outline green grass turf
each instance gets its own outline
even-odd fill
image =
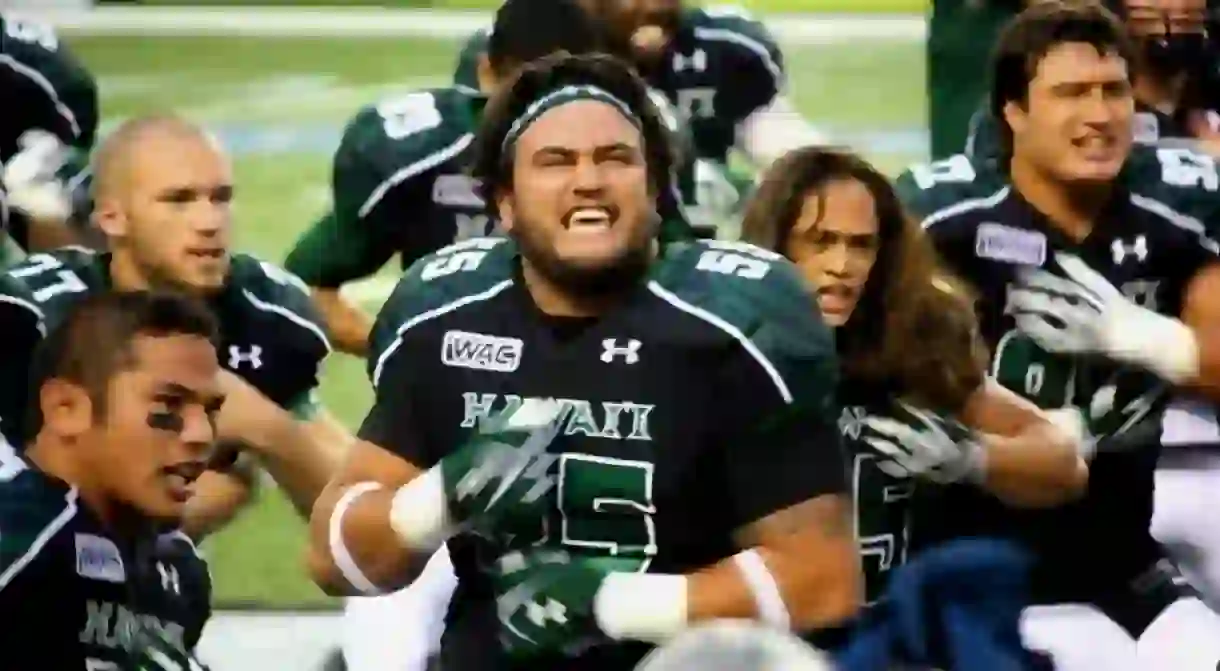
[[[211,124],[290,132],[294,125],[311,124],[336,131],[358,107],[396,90],[448,83],[458,46],[456,41],[408,39],[313,39],[65,37],[99,78],[106,119],[172,108]],[[845,130],[923,128],[923,49],[919,43],[874,41],[851,45],[784,45],[799,108],[812,120]],[[330,603],[307,580],[302,569],[303,525],[273,487],[265,488],[255,504],[234,525],[207,541],[205,547],[212,561],[217,604],[295,607]],[[326,209],[329,156],[320,150],[303,150],[286,141],[282,148],[236,155],[238,247],[279,262],[298,234]],[[357,425],[370,403],[362,362],[338,354],[327,362],[321,394],[328,407],[350,426]],[[875,153],[871,158],[890,171],[918,156]],[[382,282],[392,281],[393,268],[383,271]]]

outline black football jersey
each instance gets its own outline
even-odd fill
[[[207,565],[183,533],[158,534],[151,532],[135,540],[123,540],[109,534],[80,498],[78,490],[15,459],[0,463],[0,612],[5,614],[0,636],[5,668],[110,671],[163,668],[149,663],[161,655],[176,661],[184,671],[195,671],[190,654],[197,644],[210,613],[211,584]]]
[[[485,572],[503,551],[539,543],[614,562],[623,570],[682,574],[736,553],[733,530],[802,500],[847,491],[834,404],[835,353],[830,333],[792,265],[773,253],[743,244],[710,241],[667,245],[648,276],[619,308],[595,320],[549,318],[538,311],[521,280],[515,244],[508,239],[467,240],[422,260],[407,273],[377,319],[369,365],[378,398],[359,435],[421,467],[430,467],[463,444],[481,419],[532,398],[556,398],[573,408],[550,450],[561,455],[548,475],[558,481],[546,523],[523,521],[498,539],[459,537],[449,543],[459,584],[448,615],[441,665],[453,668],[499,668],[494,592]],[[573,661],[556,651],[555,662],[587,669],[630,669],[648,649],[641,643],[595,646]]]
[[[1196,160],[1188,167],[1163,161],[1158,179],[1122,180],[1091,234],[1081,242],[1069,239],[1006,182],[987,195],[957,200],[925,215],[923,226],[948,266],[977,289],[981,332],[992,351],[991,372],[1001,383],[1046,408],[1070,405],[1088,409],[1092,434],[1102,437],[1122,432],[1159,413],[1168,397],[1168,386],[1148,373],[1101,359],[1049,354],[1016,329],[1006,310],[1007,291],[1020,267],[1039,266],[1055,269],[1058,251],[1075,254],[1133,301],[1164,314],[1178,315],[1189,280],[1202,268],[1217,261],[1217,244],[1207,235],[1204,222],[1179,210],[1179,204],[1216,198],[1215,163],[1205,175]],[[1151,443],[1145,450],[1098,455],[1091,464],[1089,489],[1083,501],[1048,511],[1014,511],[972,488],[951,487],[938,494],[941,513],[918,514],[921,530],[937,529],[950,535],[997,533],[1017,535],[1034,544],[1043,560],[1034,582],[1056,600],[1101,581],[1126,579],[1151,563],[1159,553],[1148,532],[1152,508],[1153,475],[1159,446]],[[944,535],[930,531],[930,539]]]

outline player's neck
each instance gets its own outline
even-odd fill
[[[553,317],[595,317],[604,313],[622,298],[622,294],[614,294],[591,296],[583,296],[567,291],[538,271],[527,261],[522,259],[521,273],[527,290],[536,306],[543,314]]]
[[[1097,216],[1103,211],[1111,196],[1112,186],[1108,184],[1091,188],[1084,185],[1067,185],[1048,176],[1030,163],[1014,157],[1010,165],[1010,178],[1013,186],[1025,201],[1043,215],[1057,228],[1072,239],[1082,240],[1090,234],[1096,222]]]
[[[107,525],[112,517],[112,507],[107,496],[98,489],[92,486],[86,468],[73,454],[76,446],[63,444],[41,435],[23,453],[24,459],[43,473],[60,480],[78,489],[80,499],[90,512]]]
[[[1160,81],[1152,77],[1140,77],[1135,79],[1133,86],[1136,100],[1143,105],[1165,114],[1173,114],[1179,105],[1185,82],[1184,78],[1174,78],[1168,81]]]
[[[145,291],[153,288],[153,284],[128,252],[120,249],[111,253],[108,270],[111,284],[114,289],[121,291]]]

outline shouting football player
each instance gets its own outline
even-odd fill
[[[673,159],[666,132],[644,85],[624,64],[609,56],[556,56],[532,64],[490,103],[478,139],[474,173],[508,237],[468,239],[424,258],[407,273],[377,320],[369,371],[378,395],[345,468],[316,506],[311,524],[311,568],[317,582],[332,591],[347,593],[397,588],[411,580],[428,554],[447,541],[459,581],[446,623],[440,665],[450,668],[547,668],[566,663],[589,669],[631,667],[654,645],[703,620],[730,618],[760,619],[776,627],[803,629],[837,625],[858,612],[861,582],[834,400],[835,356],[830,335],[792,265],[773,253],[740,243],[656,243],[657,197],[666,190]]]
[[[334,451],[346,445],[345,431],[319,406],[315,393],[320,362],[329,352],[328,342],[312,311],[307,289],[298,279],[274,265],[229,250],[233,188],[229,159],[204,130],[176,116],[150,116],[129,120],[109,135],[94,156],[94,222],[106,235],[110,253],[100,254],[72,247],[36,254],[0,275],[0,340],[7,355],[0,362],[0,430],[17,447],[30,436],[22,421],[32,402],[27,390],[29,351],[57,326],[71,306],[96,293],[166,288],[204,297],[221,320],[220,362],[227,372],[222,381],[229,399],[218,416],[220,439],[245,446],[273,476],[299,510],[308,512],[339,458]],[[249,497],[256,479],[246,458],[230,467],[204,474],[188,509],[185,530],[196,539],[229,520]]]
[[[991,111],[1002,123],[1003,160],[999,166],[981,165],[961,156],[913,169],[900,180],[942,258],[978,291],[981,330],[992,354],[992,373],[1001,383],[1048,409],[1074,405],[1086,413],[1090,434],[1105,438],[1141,428],[1164,407],[1167,388],[1176,387],[1218,397],[1220,354],[1214,334],[1220,321],[1220,262],[1201,221],[1185,212],[1208,203],[1214,208],[1220,179],[1212,159],[1180,149],[1131,149],[1135,106],[1129,68],[1138,55],[1124,25],[1098,4],[1052,2],[1023,11],[1002,33],[993,67]],[[942,523],[923,530],[930,537],[1007,532],[1039,554],[1033,582],[1040,606],[1029,610],[1023,626],[1031,645],[1053,652],[1060,669],[1129,668],[1136,660],[1150,668],[1212,668],[1220,658],[1219,620],[1184,582],[1149,533],[1159,434],[1129,452],[1098,454],[1091,464],[1087,497],[1047,513],[1015,512],[967,487],[939,488],[942,500],[928,503],[941,512],[916,517]]]
[[[889,572],[906,561],[912,494],[917,481],[937,483],[966,482],[984,488],[1009,505],[1031,507],[1055,505],[1082,495],[1088,475],[1083,457],[1089,449],[1066,415],[1067,430],[1058,428],[1032,404],[986,378],[986,353],[977,338],[977,326],[969,292],[936,266],[934,251],[915,223],[908,220],[888,179],[866,162],[849,152],[808,147],[776,160],[751,200],[743,225],[743,240],[781,253],[795,262],[816,292],[824,319],[835,328],[842,373],[837,397],[841,408],[839,427],[850,450],[857,519],[856,524],[870,602],[882,594]],[[936,347],[912,350],[913,342],[936,342]]]
[[[172,295],[109,292],[94,294],[73,306],[32,355],[29,439],[20,460],[0,461],[0,606],[7,615],[0,637],[9,668],[187,671],[202,669],[191,655],[210,612],[210,578],[190,539],[173,530],[181,521],[195,481],[205,469],[214,441],[214,420],[223,398],[218,379],[215,320],[203,304]]]

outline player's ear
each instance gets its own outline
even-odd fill
[[[510,193],[506,191],[502,191],[496,195],[496,201],[498,216],[499,228],[506,233],[511,232],[513,226],[515,215],[515,208],[513,200]]]
[[[93,403],[87,390],[80,385],[63,379],[50,379],[43,383],[39,390],[39,402],[44,425],[57,435],[66,436],[81,435],[91,427],[93,418]]]
[[[1027,113],[1017,101],[1008,101],[1003,108],[1003,112],[1004,120],[1013,132],[1019,132],[1024,130],[1026,126]]]
[[[93,224],[108,237],[124,237],[127,233],[126,219],[114,198],[100,198],[95,202],[91,217]]]

